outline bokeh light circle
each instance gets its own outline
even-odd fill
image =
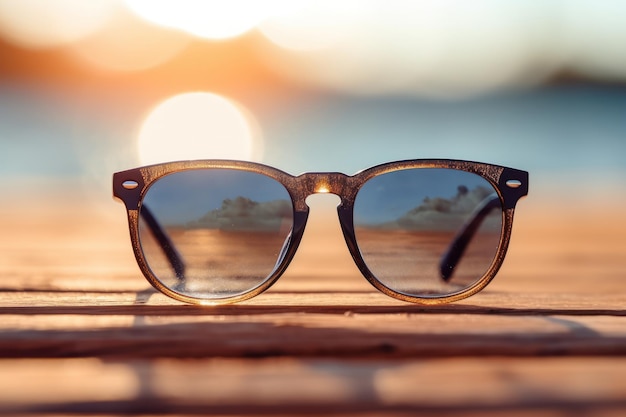
[[[129,9],[146,20],[162,26],[181,30],[198,37],[215,40],[227,39],[241,35],[255,27],[258,23],[264,19],[271,8],[267,2],[246,0],[231,0],[227,1],[217,0],[126,0],[126,4]]]
[[[142,71],[162,64],[173,58],[185,48],[190,42],[190,36],[176,31],[168,30],[145,21],[139,18],[120,6],[110,23],[90,36],[72,45],[70,51],[80,60],[102,70],[123,72],[132,71]]]
[[[22,47],[34,49],[51,48],[62,46],[75,42],[95,32],[107,24],[116,6],[115,1],[111,0],[18,0],[0,0],[0,35],[14,44]]]
[[[258,126],[248,111],[240,105],[231,100],[216,94],[204,92],[192,92],[174,96],[157,105],[150,113],[142,124],[139,134],[138,145],[139,156],[142,164],[150,164],[178,160],[201,159],[236,159],[247,160],[259,158],[262,150],[262,145]]]

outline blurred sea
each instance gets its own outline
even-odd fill
[[[453,101],[410,98],[362,97],[343,95],[313,94],[294,96],[258,96],[245,104],[256,118],[261,128],[264,145],[263,162],[295,174],[307,171],[341,171],[349,174],[376,164],[401,159],[426,158],[459,158],[500,164],[531,171],[531,189],[557,186],[596,189],[623,187],[626,174],[626,87],[595,85],[553,85],[541,88]],[[98,100],[65,96],[61,92],[41,91],[6,85],[0,88],[0,180],[12,181],[31,178],[76,179],[86,183],[109,184],[111,172],[138,165],[136,138],[145,110],[139,106],[117,106],[111,100],[123,102],[123,97],[108,97],[107,104]]]

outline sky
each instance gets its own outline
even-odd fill
[[[230,9],[221,2],[158,2],[103,0],[91,2],[26,0],[18,2],[0,0],[0,182],[59,180],[78,180],[110,196],[111,173],[161,159],[223,157],[260,161],[294,174],[310,171],[339,171],[349,174],[388,161],[419,158],[459,158],[509,166],[531,172],[531,191],[575,193],[620,193],[626,175],[626,63],[623,52],[626,42],[626,3],[618,1],[446,1],[238,2]],[[178,116],[154,122],[182,133],[161,135],[146,123],[157,108],[177,107]],[[202,94],[200,108],[187,107],[193,94]],[[227,107],[211,107],[217,98]],[[249,140],[251,146],[231,145]]]
[[[151,186],[144,199],[144,204],[149,206],[154,215],[164,223],[185,226],[192,222],[199,220],[211,212],[219,213],[223,216],[232,217],[236,214],[231,213],[239,208],[242,216],[248,216],[248,210],[240,200],[244,199],[250,202],[265,204],[281,200],[289,202],[291,208],[291,199],[285,187],[273,179],[253,172],[217,169],[210,170],[193,170],[172,174],[162,178]],[[287,213],[291,215],[291,209]]]

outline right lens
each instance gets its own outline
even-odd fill
[[[485,275],[497,254],[502,230],[502,208],[497,192],[489,181],[476,174],[460,170],[441,168],[414,168],[385,173],[374,177],[365,183],[357,194],[354,205],[354,221],[356,242],[362,258],[367,267],[380,283],[397,292],[414,297],[434,297],[450,295],[468,288]]]
[[[164,176],[151,185],[144,196],[140,210],[139,238],[145,259],[154,276],[167,287],[183,295],[207,300],[238,296],[252,290],[265,282],[271,275],[284,254],[283,250],[288,244],[293,221],[293,211],[291,199],[285,187],[274,179],[259,173],[222,168],[216,169],[197,169],[178,172]]]

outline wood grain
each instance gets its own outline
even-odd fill
[[[580,206],[565,213],[550,204],[523,206],[517,217],[511,247],[502,271],[484,292],[458,303],[434,307],[416,306],[393,300],[375,291],[358,272],[348,253],[330,204],[314,207],[301,248],[288,271],[271,290],[239,305],[206,308],[183,305],[154,292],[140,274],[132,257],[122,207],[98,199],[78,201],[51,196],[44,200],[23,201],[0,209],[0,412],[36,414],[108,414],[339,415],[414,415],[418,412],[446,415],[624,415],[626,408],[626,224],[618,206],[589,217],[594,207]]]
[[[108,413],[263,415],[318,415],[322,414],[389,415],[413,415],[417,412],[457,415],[515,415],[524,410],[535,415],[618,415],[626,404],[624,396],[626,363],[607,358],[457,358],[426,360],[420,359],[397,361],[275,358],[271,359],[206,359],[186,361],[168,359],[119,361],[104,361],[95,358],[0,361],[0,371],[14,378],[0,380],[0,400],[8,411],[87,413],[97,410]]]

